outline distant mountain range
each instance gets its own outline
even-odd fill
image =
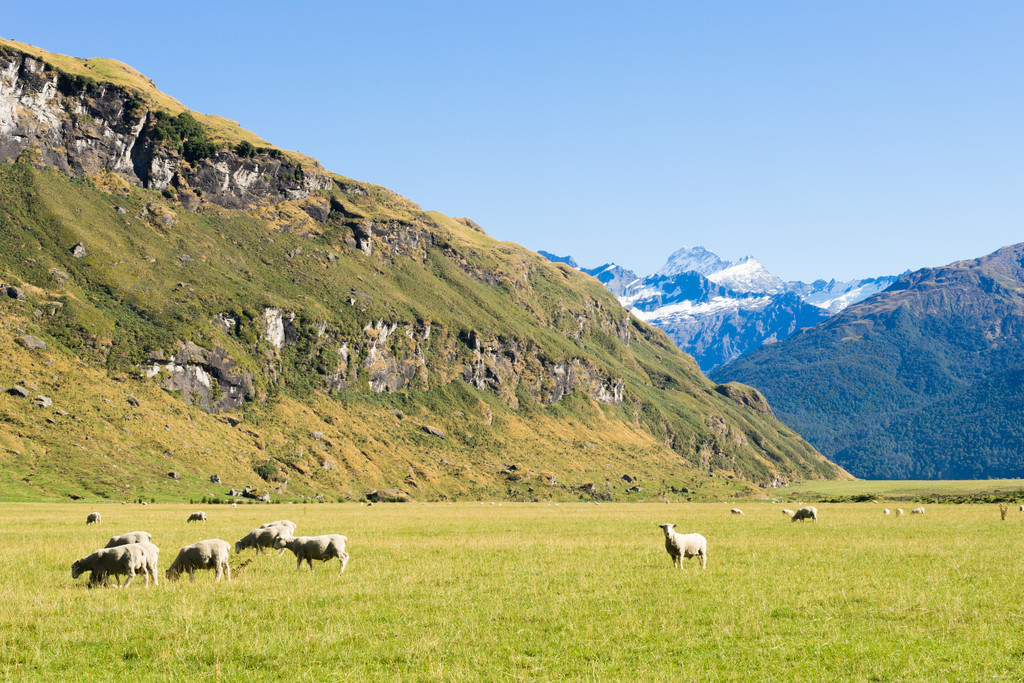
[[[777,344],[761,346],[711,374],[715,382],[740,381],[762,390],[779,416],[824,453],[857,477],[945,479],[1024,476],[1024,311],[1024,243],[1002,248],[987,256],[905,274],[884,292],[849,306],[829,320]]]
[[[771,273],[751,255],[730,263],[703,247],[683,247],[672,254],[662,268],[645,278],[614,263],[580,270],[595,277],[619,298],[620,302],[642,320],[666,331],[681,349],[694,356],[703,371],[709,373],[759,346],[787,338],[800,329],[821,323],[853,303],[885,289],[896,280],[896,275],[847,281],[786,282]],[[579,268],[572,256],[562,257],[540,251],[547,259]]]

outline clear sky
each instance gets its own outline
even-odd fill
[[[276,145],[313,155],[334,172],[387,186],[426,208],[473,219],[498,238],[573,257],[586,267],[612,260],[646,275],[681,246],[703,245],[730,260],[751,253],[783,279],[869,277],[975,257],[1024,238],[1024,3],[1013,1],[886,0],[747,2],[644,1],[394,2],[233,2],[115,3],[51,0],[45,3],[3,2],[0,35],[75,57],[110,57],[131,64],[192,110],[230,117]]]

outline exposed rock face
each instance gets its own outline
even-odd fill
[[[366,499],[372,502],[408,502],[412,500],[409,494],[403,491],[396,489],[387,489],[383,490],[375,490],[366,494]]]
[[[17,339],[17,340],[20,345],[29,350],[44,350],[48,347],[45,342],[31,335],[25,335]]]
[[[234,371],[235,362],[219,347],[209,351],[189,342],[180,344],[178,352],[169,362],[161,358],[153,358],[146,371],[147,377],[162,377],[162,386],[167,389],[181,391],[186,402],[198,404],[210,413],[217,413],[240,406],[253,389],[252,373]]]
[[[769,403],[759,391],[751,387],[737,383],[728,383],[715,386],[716,392],[725,396],[760,413],[774,416]]]
[[[79,176],[111,171],[133,184],[163,190],[173,185],[185,190],[201,190],[202,200],[230,208],[246,208],[261,204],[303,199],[315,191],[331,188],[333,180],[319,169],[301,169],[286,159],[266,152],[244,157],[227,150],[217,151],[211,157],[188,163],[153,137],[154,115],[138,98],[120,87],[105,83],[94,84],[63,74],[35,58],[12,49],[0,48],[0,162],[13,162],[29,149],[37,163],[56,167],[70,175]]]

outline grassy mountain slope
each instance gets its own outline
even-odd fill
[[[958,262],[942,268],[925,269],[903,276],[891,288],[788,340],[757,350],[712,374],[718,381],[737,380],[758,387],[770,400],[777,414],[801,431],[817,447],[858,476],[873,478],[962,478],[1019,476],[1024,469],[1022,432],[1019,427],[1020,392],[1016,382],[1024,365],[1024,245],[1013,245],[982,258]]]
[[[781,480],[847,476],[764,410],[756,410],[719,392],[661,332],[632,318],[596,280],[483,233],[473,222],[426,211],[388,190],[324,172],[269,150],[217,149],[210,158],[186,159],[159,140],[157,109],[167,103],[125,68],[130,93],[109,85],[74,87],[33,110],[65,122],[59,148],[42,136],[0,171],[0,281],[21,291],[0,301],[0,385],[27,391],[0,395],[0,494],[6,497],[85,496],[173,499],[223,496],[229,486],[250,485],[280,497],[356,498],[371,488],[400,488],[415,497],[638,498],[689,490],[698,497],[738,494]],[[126,146],[146,147],[148,168],[174,168],[163,187],[135,165],[69,156],[84,126],[124,131]],[[85,64],[61,57],[44,69],[21,67],[38,81]],[[223,167],[246,182],[231,196],[207,175]],[[245,139],[245,133],[210,128],[210,140]],[[87,60],[98,80],[112,71],[106,63]],[[26,334],[47,342],[46,350],[22,347]],[[32,404],[38,394],[54,401],[49,408]],[[116,170],[76,173],[90,164]]]

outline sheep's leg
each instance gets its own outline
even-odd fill
[[[303,559],[301,555],[297,555],[297,571],[301,569],[301,567]]]
[[[701,568],[703,571],[706,567],[706,562],[707,558],[705,552],[701,552],[699,556],[700,562],[701,564]]]
[[[216,569],[215,582],[220,582],[222,577],[223,569],[223,565],[218,563],[215,569]]]
[[[127,580],[122,587],[126,588],[133,581],[135,577],[135,572],[133,568],[129,568],[127,576],[128,576]]]
[[[342,551],[339,556],[340,567],[340,571],[342,574],[345,570],[350,557],[347,552]]]
[[[223,564],[224,570],[226,573],[228,582],[231,582],[231,575],[230,564],[229,562],[225,560]]]
[[[188,570],[190,577],[190,582],[194,583],[195,579],[195,568],[191,566]]]
[[[308,556],[306,559],[310,569],[311,573],[314,572],[313,560],[312,556]]]

